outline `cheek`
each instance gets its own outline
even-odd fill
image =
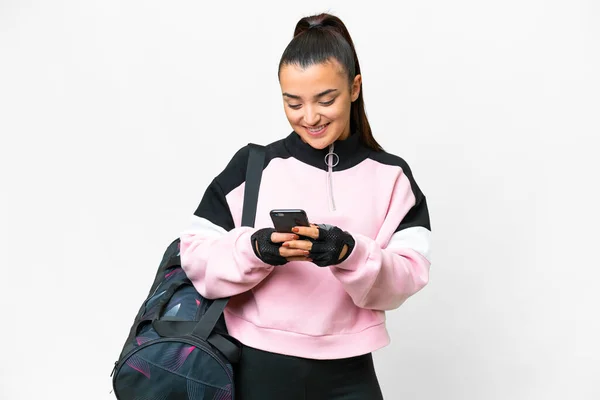
[[[344,120],[348,118],[349,112],[349,108],[343,105],[335,107],[330,107],[324,110],[322,114],[327,118],[333,121],[334,120],[337,122],[341,120]]]
[[[285,113],[286,117],[291,124],[299,124],[301,121],[303,116],[301,111],[297,110],[294,110],[286,106],[284,106]]]

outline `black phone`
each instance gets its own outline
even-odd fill
[[[274,225],[275,231],[283,233],[292,233],[292,228],[296,226],[310,226],[309,220],[305,211],[300,209],[276,209],[269,212]]]

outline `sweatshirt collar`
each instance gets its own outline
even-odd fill
[[[334,167],[334,171],[338,171],[351,168],[358,164],[367,158],[371,150],[362,144],[359,133],[353,133],[347,139],[334,141],[334,147],[333,151],[339,158],[339,163]],[[295,158],[307,164],[320,169],[327,170],[327,166],[325,158],[329,151],[329,146],[321,150],[315,149],[303,141],[294,130],[284,141],[285,146],[291,155]]]

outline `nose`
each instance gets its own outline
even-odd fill
[[[313,126],[317,125],[320,120],[320,116],[317,111],[313,107],[309,106],[305,106],[304,109],[304,120],[307,126]]]

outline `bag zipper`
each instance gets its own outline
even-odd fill
[[[158,343],[169,342],[174,342],[183,343],[197,347],[203,350],[216,360],[220,366],[224,369],[233,384],[233,374],[226,365],[209,345],[202,342],[183,338],[160,338],[143,344],[140,346],[133,349],[124,356],[120,361],[116,361],[110,376],[113,378],[113,389],[118,400],[115,382],[119,372],[128,359],[136,353],[147,347]],[[234,388],[232,384],[232,395]]]

